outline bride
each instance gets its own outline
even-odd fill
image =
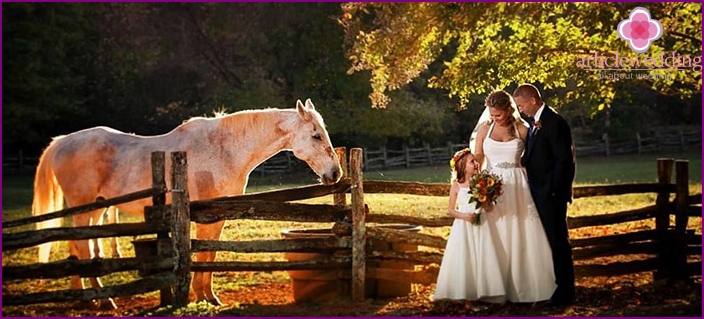
[[[482,215],[481,229],[487,245],[478,246],[466,242],[468,238],[464,236],[449,236],[448,247],[467,250],[470,246],[485,251],[473,252],[482,257],[469,259],[462,262],[446,262],[444,258],[439,273],[448,275],[438,277],[434,299],[455,299],[478,300],[495,303],[509,302],[536,302],[550,299],[556,288],[551,249],[530,192],[525,168],[521,166],[520,160],[524,150],[528,131],[527,124],[521,120],[512,96],[503,90],[492,92],[485,100],[486,109],[484,113],[490,118],[487,122],[480,119],[476,129],[476,146],[469,144],[481,166],[492,173],[502,177],[504,191],[493,208]],[[470,269],[474,272],[473,276],[466,278],[474,278],[481,282],[479,286],[493,285],[492,294],[484,295],[477,288],[478,283],[471,280],[464,282],[449,274],[462,272]],[[486,265],[497,265],[498,269],[487,269]],[[497,294],[497,286],[501,292]]]

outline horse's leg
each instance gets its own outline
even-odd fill
[[[91,239],[90,244],[92,244],[92,248],[93,254],[92,258],[104,258],[102,243],[100,239],[94,238],[95,239]],[[108,207],[97,217],[97,221],[95,220],[91,220],[91,225],[100,225],[104,224],[105,218],[108,213],[110,208]]]
[[[95,256],[92,258],[103,258],[102,249],[99,239],[92,239],[91,238],[90,243],[92,247],[93,255],[91,256]]]
[[[204,272],[200,273],[196,272],[193,278],[193,289],[196,295],[196,302],[205,300],[212,304],[219,306],[224,305],[214,293],[212,289],[212,272]],[[218,240],[222,231],[224,224],[224,220],[209,224],[196,224],[196,238],[203,240]],[[200,262],[211,262],[215,260],[217,252],[200,252],[195,254],[196,256],[196,260]]]
[[[73,221],[74,227],[83,226],[89,226],[93,224],[99,224],[99,220],[103,211],[101,210],[96,210],[90,212],[73,216]],[[72,255],[84,260],[92,258],[93,251],[90,248],[90,240],[76,240],[72,249]],[[106,300],[101,300],[94,304],[104,309],[115,309],[117,308],[111,297]],[[93,288],[101,288],[102,284],[98,277],[90,277],[89,280]],[[77,280],[82,290],[83,287],[83,283],[81,278],[74,279],[74,276],[71,277],[72,288],[74,284]]]
[[[80,259],[81,254],[80,249],[81,245],[79,245],[79,241],[71,240],[73,241],[69,241],[69,255],[70,253],[69,259]],[[82,279],[77,275],[71,275],[70,278],[70,285],[71,289],[80,290],[84,289],[84,285]],[[76,221],[78,217],[74,216],[74,226],[77,226]],[[84,241],[86,240],[81,240]]]
[[[122,258],[122,254],[120,250],[119,251],[118,239],[117,237],[113,237],[111,238],[111,242],[112,254],[113,258]],[[108,222],[112,224],[116,224],[119,223],[119,212],[117,208],[118,207],[110,207],[111,212],[109,212],[108,219],[109,217]]]
[[[105,220],[104,224],[116,224],[119,222],[118,211],[116,207],[112,206],[107,208],[104,216]],[[109,237],[110,245],[112,252],[112,258],[122,258],[122,255],[119,249],[117,237]]]

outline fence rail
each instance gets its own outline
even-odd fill
[[[104,274],[133,269],[148,269],[152,272],[162,270],[164,261],[171,261],[168,271],[158,274],[154,274],[128,283],[104,287],[79,290],[70,289],[26,294],[3,294],[3,305],[21,305],[78,300],[83,301],[101,300],[116,297],[124,297],[158,290],[162,290],[162,304],[170,304],[169,287],[176,279],[174,272],[174,258],[169,253],[156,257],[162,261],[140,259],[138,266],[133,259],[70,260],[44,264],[32,264],[19,266],[3,266],[3,281],[23,278],[53,278],[79,274],[84,277],[93,274]],[[2,234],[2,248],[4,252],[33,246],[44,243],[62,240],[92,239],[121,236],[133,236],[149,234],[157,234],[160,238],[171,229],[169,223],[153,223],[147,222],[80,227],[63,227]],[[163,206],[165,202],[166,185],[165,180],[165,161],[163,152],[154,152],[152,158],[153,186],[148,189],[114,198],[28,218],[3,222],[3,228],[19,226],[56,218],[70,216],[101,208],[106,208],[112,205],[151,197],[154,204]],[[171,250],[161,249],[166,252]]]

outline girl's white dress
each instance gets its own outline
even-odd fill
[[[479,225],[474,225],[469,222],[459,219],[454,220],[446,246],[438,276],[433,300],[449,299],[458,300],[475,300],[482,299],[488,301],[502,302],[506,293],[504,277],[501,271],[502,267],[499,261],[500,248],[495,245],[499,242],[493,238],[486,219],[489,214],[482,214]],[[457,197],[457,211],[464,213],[475,213],[474,204],[468,204],[470,196],[468,187],[460,187]]]
[[[520,138],[505,142],[500,142],[489,139],[492,125],[483,146],[489,171],[502,177],[504,193],[500,196],[492,211],[482,213],[479,226],[455,218],[448,240],[437,280],[436,291],[432,297],[434,300],[449,299],[480,300],[490,302],[535,302],[550,299],[556,287],[551,250],[529,189],[525,168],[520,167],[520,156],[523,152],[524,144]],[[461,187],[457,199],[457,211],[470,213],[474,211],[474,203],[469,204],[469,189]]]

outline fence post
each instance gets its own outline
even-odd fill
[[[365,219],[365,208],[364,203],[362,161],[363,157],[361,148],[352,148],[350,154],[350,162],[352,214],[353,223],[352,228],[352,300],[357,302],[365,299],[365,274],[366,270],[365,257],[366,236]]]
[[[171,152],[172,166],[172,211],[171,230],[173,237],[174,250],[176,254],[177,264],[174,271],[177,279],[175,290],[175,307],[182,307],[187,305],[191,278],[190,269],[191,262],[190,257],[190,223],[189,196],[187,184],[187,160],[185,152]]]
[[[684,233],[688,222],[687,208],[688,204],[687,199],[689,194],[688,175],[688,160],[675,160],[676,178],[676,196],[675,200],[676,204],[676,229],[677,233]]]
[[[160,188],[166,190],[165,175],[165,154],[162,150],[158,152],[152,152],[151,156],[152,172],[152,186]],[[166,193],[161,193],[152,197],[152,201],[153,205],[165,205],[166,199]]]
[[[688,197],[689,193],[688,176],[688,160],[676,160],[675,165],[676,177],[675,175],[676,186],[675,209],[676,213],[674,239],[675,239],[675,266],[677,270],[675,279],[684,280],[689,280],[689,275],[687,268],[687,250],[686,229],[688,221]]]
[[[161,189],[166,191],[165,172],[165,152],[151,152],[152,178],[152,187]],[[170,247],[165,247],[164,244],[171,244],[168,232],[159,232],[157,235],[157,255],[164,257],[170,257],[174,250]],[[173,304],[173,293],[171,286],[160,289],[160,306],[164,307]],[[166,192],[152,196],[152,203],[154,207],[164,206],[166,202]]]
[[[655,280],[667,277],[672,270],[670,266],[672,259],[670,253],[669,227],[670,225],[670,215],[669,202],[670,192],[658,192],[656,199],[657,213],[655,222],[656,226],[658,254],[658,268],[654,275]],[[674,163],[674,159],[668,158],[659,158],[657,161],[658,183],[664,186],[670,184]]]
[[[610,145],[608,133],[604,133],[602,136],[603,141],[604,139],[605,145],[605,154],[606,156],[610,156]]]
[[[348,178],[348,164],[347,160],[346,147],[336,147],[335,151],[338,157],[342,172],[341,173],[341,180]],[[350,282],[346,280],[338,280],[338,294],[341,296],[345,296],[350,294],[351,288]],[[334,205],[347,205],[346,195],[346,191],[339,193],[334,193],[333,196]],[[349,256],[349,250],[341,250],[333,253],[333,256]],[[345,278],[345,273],[349,274],[348,269],[340,269],[338,272],[338,278]],[[342,221],[345,228],[349,227],[349,220],[345,221]],[[335,222],[334,228],[341,222]]]
[[[637,154],[641,154],[642,152],[642,142],[641,137],[639,132],[636,132],[637,150]]]
[[[405,144],[403,144],[403,149],[405,156],[405,160],[406,166],[407,168],[411,166],[410,159],[410,152],[409,147]]]
[[[424,146],[428,160],[428,164],[432,165],[433,163],[432,155],[431,150],[429,143],[424,143]]]
[[[342,180],[348,177],[348,167],[346,151],[346,147],[336,147],[335,151],[338,157],[342,172],[341,173],[341,180]],[[342,193],[337,193],[333,194],[334,202],[335,205],[346,205],[346,193],[344,192]]]
[[[382,150],[383,158],[383,162],[382,166],[384,169],[387,168],[388,155],[386,146],[384,145],[381,150]]]

